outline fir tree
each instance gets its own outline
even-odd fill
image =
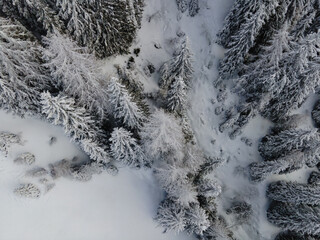
[[[124,86],[120,83],[118,79],[113,77],[109,81],[107,90],[108,98],[109,103],[116,118],[119,119],[127,126],[134,129],[138,129],[142,126],[142,122],[143,122],[145,118],[142,112],[137,104],[133,100],[132,96],[128,92]]]

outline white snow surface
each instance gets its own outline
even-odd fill
[[[55,187],[46,194],[44,185],[38,179],[25,176],[26,171],[35,166],[48,168],[48,164],[65,158],[70,160],[75,156],[81,159],[87,158],[63,133],[62,129],[36,119],[21,119],[0,111],[0,131],[9,131],[13,133],[19,133],[25,142],[23,146],[15,145],[9,149],[8,157],[0,156],[0,239],[9,240],[35,240],[50,239],[67,240],[164,240],[195,239],[184,234],[162,233],[162,230],[153,219],[158,205],[164,194],[149,171],[121,168],[118,176],[111,176],[106,173],[94,176],[89,182],[84,183],[62,178],[55,180],[49,179],[49,183],[55,183]],[[233,0],[199,0],[201,9],[198,15],[192,18],[186,13],[178,13],[175,0],[147,0],[142,27],[131,49],[142,48],[139,57],[135,57],[137,68],[137,76],[144,85],[146,93],[157,91],[158,72],[149,77],[143,73],[143,68],[150,63],[154,64],[157,70],[166,61],[170,59],[178,44],[173,43],[177,36],[177,32],[184,32],[188,37],[194,57],[194,85],[190,93],[190,105],[189,116],[199,144],[208,156],[219,156],[228,160],[211,176],[221,183],[223,192],[218,201],[219,213],[226,217],[228,225],[238,240],[266,240],[273,239],[279,229],[267,222],[266,215],[267,201],[265,191],[267,184],[272,180],[287,179],[305,182],[306,173],[311,169],[303,169],[290,175],[271,177],[261,184],[252,184],[248,179],[246,168],[250,162],[261,161],[257,148],[258,140],[267,133],[271,123],[260,117],[255,118],[245,129],[242,135],[234,140],[230,140],[226,133],[220,133],[218,129],[222,119],[214,113],[215,107],[222,105],[216,101],[217,92],[212,83],[218,77],[217,66],[225,51],[215,43],[216,34],[222,27],[225,17],[233,4]],[[225,210],[233,200],[245,200],[253,205],[254,215],[250,223],[242,226],[235,225],[233,218],[225,214]],[[25,182],[32,182],[41,189],[40,199],[24,199],[13,194],[13,189]],[[116,73],[113,64],[125,65],[129,55],[106,58],[104,72],[108,76],[112,76]],[[37,157],[34,166],[14,165],[13,160],[20,154],[27,151],[32,153]],[[300,110],[310,117],[310,105],[314,103],[313,95]],[[225,107],[237,104],[237,97],[230,94]],[[243,136],[250,138],[254,143],[250,148],[239,139]],[[49,139],[54,135],[58,141],[50,146]],[[160,49],[155,48],[154,44],[161,45]]]
[[[47,175],[48,183],[55,183],[55,187],[46,193],[44,184],[39,182],[40,178],[26,176],[26,171],[38,166],[48,169],[48,164],[65,158],[70,159],[76,156],[82,159],[88,158],[63,134],[63,129],[42,121],[30,118],[22,119],[0,111],[0,131],[8,131],[20,135],[24,142],[22,146],[14,145],[10,148],[8,156],[0,155],[0,239],[7,240],[99,240],[139,240],[143,239],[164,240],[170,239],[177,240],[193,239],[183,234],[176,235],[171,233],[163,234],[161,229],[153,219],[158,205],[163,198],[163,193],[154,180],[150,171],[139,171],[123,168],[117,176],[112,176],[106,173],[94,176],[92,180],[84,183],[64,178],[54,180]],[[32,182],[41,189],[41,195],[40,199],[26,199],[15,195],[13,191],[19,184]],[[12,161],[22,152],[32,152],[37,159],[32,166],[17,165]],[[52,136],[57,137],[57,142],[49,146],[49,141]]]

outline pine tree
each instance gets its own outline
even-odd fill
[[[29,31],[24,28],[20,23],[16,22],[0,17],[0,107],[4,109],[19,115],[32,114],[38,114],[40,111],[39,107],[40,91],[49,88],[49,81],[45,71],[41,66],[41,48]]]
[[[77,99],[77,102],[91,111],[91,112],[96,113],[102,118],[109,108],[106,97],[107,95],[101,83],[101,77],[98,71],[98,64],[94,57],[87,53],[87,49],[83,48],[79,48],[76,44],[67,38],[59,34],[55,34],[50,37],[44,39],[44,43],[48,46],[44,52],[44,59],[48,62],[44,65],[49,68],[57,86],[61,86],[66,94]]]
[[[271,183],[268,187],[267,192],[267,196],[273,200],[277,201],[293,203],[294,204],[300,204],[319,205],[320,201],[320,188],[317,186],[311,186],[313,185],[295,183],[282,181],[278,181],[278,182]]]
[[[179,158],[182,153],[183,147],[183,136],[181,128],[176,119],[172,116],[166,113],[162,110],[156,110],[150,117],[149,121],[143,126],[140,133],[145,151],[146,155],[154,158],[158,158],[165,157],[171,154]]]
[[[163,64],[163,65],[160,70],[161,79],[160,80],[159,85],[160,83],[160,87],[165,93],[169,87],[173,82],[175,79],[181,77],[185,83],[187,87],[191,87],[191,85],[194,69],[193,71],[192,62],[192,54],[189,48],[188,38],[186,38],[182,45],[181,50],[170,60]]]
[[[134,129],[139,129],[142,125],[145,118],[142,112],[137,104],[133,100],[132,96],[128,92],[124,86],[120,83],[118,79],[113,77],[109,81],[107,90],[108,98],[109,103],[116,118],[119,119],[127,126]]]
[[[318,206],[314,207],[306,205],[296,205],[288,203],[273,202],[270,206],[267,212],[267,217],[270,222],[280,227],[284,230],[294,231],[301,234],[308,234],[318,236],[320,235],[320,210]]]
[[[147,165],[151,165],[146,163],[146,158],[145,158],[141,148],[138,144],[136,139],[133,138],[131,133],[123,128],[115,128],[111,134],[111,138],[108,140],[111,142],[110,149],[111,156],[117,161],[122,163],[122,164],[130,166],[139,167]]]
[[[74,99],[59,95],[55,97],[51,96],[50,92],[46,92],[41,95],[42,112],[45,116],[56,125],[62,125],[66,134],[72,138],[76,143],[79,143],[80,147],[94,160],[99,162],[108,163],[110,159],[106,151],[105,151],[103,142],[104,134],[97,127],[95,121],[88,114],[85,109],[76,105]]]

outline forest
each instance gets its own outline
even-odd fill
[[[134,172],[149,172],[161,190],[162,199],[150,220],[160,227],[165,239],[168,232],[191,235],[192,239],[207,240],[246,240],[250,239],[301,240],[320,240],[320,101],[319,97],[320,71],[320,2],[316,0],[248,0],[223,1],[197,0],[174,0],[172,5],[148,0],[0,0],[0,108],[9,114],[25,119],[37,119],[61,128],[68,139],[87,157],[60,160],[38,167],[37,153],[29,152],[20,153],[13,161],[16,166],[26,166],[25,176],[41,179],[38,183],[25,181],[11,189],[16,198],[38,200],[59,187],[60,178],[81,183],[93,181],[97,176],[107,174],[116,179],[124,169]],[[24,144],[24,133],[0,131],[0,153],[7,162],[15,146]],[[211,19],[215,19],[214,7],[225,8],[219,23],[212,24]],[[51,137],[49,144],[56,145],[57,137]]]

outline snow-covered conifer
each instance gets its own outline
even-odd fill
[[[62,125],[67,135],[71,137],[75,142],[79,143],[82,149],[94,160],[107,163],[110,159],[107,153],[104,148],[104,144],[101,142],[104,135],[101,132],[92,118],[86,111],[83,107],[76,106],[74,99],[59,95],[54,98],[49,92],[45,92],[41,94],[42,111],[44,115],[51,121],[56,125]]]
[[[167,96],[167,106],[169,110],[174,112],[181,113],[185,110],[186,110],[187,102],[187,97],[186,90],[187,92],[187,87],[182,77],[176,77],[173,81],[169,89]]]
[[[211,197],[215,198],[219,196],[221,193],[222,189],[220,185],[215,181],[207,178],[202,178],[197,185],[198,189],[198,193],[203,196],[208,198]]]
[[[144,153],[143,153],[141,148],[138,144],[136,139],[132,137],[132,133],[131,133],[123,128],[115,128],[111,134],[111,138],[109,140],[111,144],[110,147],[110,152],[112,157],[117,161],[122,163],[122,164],[136,167],[140,167],[144,165],[146,165],[145,160]]]
[[[181,47],[181,50],[171,59],[165,63],[163,65],[160,70],[160,72],[161,78],[159,83],[161,88],[165,93],[172,83],[177,77],[181,77],[187,86],[190,87],[191,85],[193,72],[194,72],[192,65],[192,54],[189,48],[188,38],[186,38]]]
[[[301,151],[309,149],[317,150],[312,148],[319,143],[319,135],[316,130],[310,130],[292,129],[283,131],[276,135],[268,135],[263,138],[259,145],[259,151],[262,157],[268,160],[274,159],[287,154],[293,151]]]
[[[280,232],[276,237],[275,240],[315,240],[317,239],[309,235],[303,234],[304,235],[300,234],[299,234],[295,232],[290,231]]]
[[[31,198],[39,198],[41,193],[39,188],[35,185],[31,183],[26,183],[28,184],[21,184],[21,186],[15,189],[14,192],[16,194],[22,197]]]
[[[184,12],[188,9],[188,5],[190,1],[191,0],[176,0],[176,1],[178,8],[179,11]]]
[[[19,135],[7,132],[0,132],[0,152],[3,152],[6,156],[8,153],[8,148],[13,144],[20,144],[21,146],[22,142],[21,137]]]
[[[299,41],[291,44],[293,45],[292,49],[285,58],[284,67],[288,81],[286,81],[278,95],[271,99],[262,114],[264,116],[272,120],[277,120],[285,117],[290,110],[297,109],[306,99],[310,94],[314,93],[319,84],[320,68],[320,64],[318,60],[318,47],[320,44],[320,33],[313,33],[304,38]]]
[[[63,24],[55,13],[53,9],[51,9],[47,1],[43,0],[4,0],[0,2],[0,9],[7,15],[13,18],[21,20],[31,29],[31,28],[37,32],[45,35],[48,31],[50,33],[56,30],[61,30],[64,28]]]
[[[313,173],[312,171],[308,179],[308,184],[313,184],[320,185],[320,172],[313,171]]]
[[[24,28],[20,23],[16,22],[0,17],[0,107],[4,109],[20,115],[39,113],[40,111],[39,106],[40,90],[48,88],[49,84],[48,78],[43,74],[45,74],[44,70],[41,66],[41,48],[29,31]]]
[[[251,163],[249,166],[249,170],[250,176],[252,181],[257,182],[262,181],[269,176],[273,174],[280,174],[289,173],[298,169],[302,168],[305,162],[304,159],[304,153],[300,152],[295,152],[295,151],[287,155],[271,161],[266,161]]]
[[[44,52],[44,59],[48,62],[44,65],[49,68],[57,86],[61,86],[65,93],[77,99],[77,102],[94,113],[98,113],[102,118],[108,109],[107,95],[100,81],[101,77],[98,70],[99,65],[93,56],[87,53],[87,49],[78,47],[75,43],[60,34],[56,33],[48,38],[44,38],[44,42],[47,46]]]
[[[200,10],[199,5],[199,0],[191,0],[189,4],[189,14],[192,18],[193,17],[197,14],[198,14],[199,10]]]
[[[243,6],[237,5],[237,6],[246,8],[244,12],[246,17],[247,18],[242,18],[243,21],[240,26],[238,31],[231,35],[230,41],[231,42],[227,44],[232,47],[227,51],[224,59],[221,63],[219,71],[221,76],[225,77],[231,74],[237,73],[238,70],[242,67],[245,60],[246,59],[250,49],[255,45],[256,39],[265,22],[269,19],[272,14],[277,6],[277,1],[269,1],[255,0],[253,1],[246,1],[247,3]]]
[[[169,199],[164,199],[166,200],[163,200],[158,208],[157,215],[155,219],[159,224],[161,226],[165,229],[165,232],[169,230],[170,231],[181,232],[185,230],[186,224],[186,212],[184,207]]]
[[[126,88],[121,84],[117,78],[112,77],[108,83],[107,91],[109,104],[113,111],[116,118],[121,120],[125,125],[131,128],[136,129],[140,128],[145,118],[142,112],[137,104],[133,100],[132,96],[128,92]]]
[[[268,187],[267,192],[267,196],[273,200],[277,201],[293,203],[294,204],[300,204],[319,205],[320,203],[320,187],[307,184],[279,181],[277,182],[271,183]]]
[[[173,154],[174,156],[181,157],[182,152],[183,148],[183,135],[181,127],[176,119],[171,115],[166,113],[162,110],[156,110],[151,116],[149,120],[143,127],[141,130],[141,134],[142,141],[146,154],[151,157],[155,158],[164,157]]]
[[[243,224],[249,221],[250,218],[253,212],[252,207],[251,205],[246,202],[242,202],[236,201],[231,204],[230,209],[229,207],[226,211],[227,214],[233,214],[235,217],[238,225],[239,224]]]
[[[317,101],[317,102],[314,107],[312,111],[312,118],[314,121],[317,127],[320,127],[320,101]]]
[[[188,208],[186,212],[187,224],[186,228],[187,232],[191,234],[194,233],[194,234],[202,236],[205,230],[206,231],[210,226],[210,222],[204,209],[202,209],[198,204],[194,204]]]
[[[267,212],[267,217],[270,222],[280,227],[284,230],[288,230],[297,232],[302,234],[319,235],[320,233],[320,209],[317,205],[316,207],[305,205],[296,205],[288,203],[277,202],[273,202],[270,206]]]

